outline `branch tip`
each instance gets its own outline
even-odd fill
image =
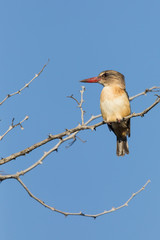
[[[21,93],[25,88],[29,87],[29,86],[33,80],[35,80],[38,76],[39,78],[39,76],[43,71],[46,66],[47,66],[48,62],[47,61],[47,65],[46,63],[37,75],[36,73],[35,76],[27,83],[20,89],[13,93],[9,94],[7,94],[7,95],[0,103],[1,106],[8,98]]]

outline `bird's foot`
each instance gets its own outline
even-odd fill
[[[123,120],[122,119],[118,119],[117,117],[116,121],[119,123]]]

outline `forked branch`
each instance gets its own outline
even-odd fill
[[[150,92],[159,92],[160,91],[160,87],[154,86],[148,89],[144,89],[146,90],[136,95],[129,98],[130,100],[131,101],[136,98],[140,96],[145,95]]]
[[[20,126],[21,130],[23,130],[24,129],[22,125],[23,122],[27,120],[28,120],[29,117],[27,115],[23,120],[16,124],[14,124],[14,118],[12,119],[12,123],[9,127],[7,131],[2,135],[0,137],[0,141],[13,129],[18,126]]]

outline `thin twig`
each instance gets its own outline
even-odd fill
[[[65,216],[79,216],[88,217],[96,219],[96,218],[109,213],[114,212],[122,208],[127,207],[129,203],[130,203],[133,198],[146,188],[146,187],[150,182],[150,180],[147,181],[143,187],[136,192],[132,194],[130,198],[123,204],[117,207],[113,207],[109,210],[104,210],[103,212],[96,214],[90,214],[82,213],[81,211],[77,213],[67,212],[62,211],[50,206],[51,205],[46,204],[45,202],[38,198],[34,195],[31,192],[28,188],[23,182],[20,178],[19,176],[15,177],[14,177],[22,186],[30,196],[32,198],[38,202],[45,207],[53,211],[61,214]],[[1,178],[4,175],[0,175],[0,180]]]
[[[4,137],[5,136],[14,128],[18,126],[22,127],[21,128],[22,131],[24,129],[22,125],[23,122],[27,120],[28,120],[29,117],[27,115],[23,120],[16,124],[14,124],[14,118],[12,119],[12,123],[9,127],[7,131],[2,135],[0,137],[0,142]]]
[[[153,108],[160,102],[160,96],[156,95],[158,96],[154,103],[143,111],[139,113],[133,113],[130,115],[124,118],[125,119],[127,119],[140,116],[142,117],[147,113]]]
[[[80,103],[73,95],[73,93],[71,96],[67,96],[67,97],[72,99],[77,103],[79,108],[80,108],[81,112],[81,117],[82,125],[84,125],[84,115],[85,111],[83,110],[82,105],[84,101],[83,96],[85,89],[84,85],[83,87],[82,85],[82,90],[80,90],[81,96],[81,98]]]
[[[160,87],[154,86],[148,89],[144,89],[146,90],[136,95],[129,98],[130,102],[131,101],[136,98],[140,96],[145,95],[149,92],[159,92],[160,91]],[[156,90],[155,91],[155,89],[156,89]]]
[[[85,88],[86,87],[82,86],[82,90],[80,90],[81,96],[81,100],[79,106],[79,107],[81,111],[81,117],[82,125],[84,125],[84,111],[82,107],[83,101],[84,103],[83,96],[85,89]]]
[[[73,96],[73,93],[71,96],[67,96],[67,98],[71,98],[72,99],[79,105],[80,104],[77,99]]]
[[[26,84],[19,90],[13,93],[7,95],[0,103],[1,106],[8,98],[9,98],[13,96],[21,93],[25,88],[29,87],[29,86],[33,80],[35,80],[38,76],[39,78],[39,76],[43,71],[45,67],[46,67],[49,62],[49,59],[48,61],[43,67],[38,74],[34,74],[36,75]]]

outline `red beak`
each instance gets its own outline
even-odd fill
[[[102,79],[99,77],[93,77],[91,78],[85,79],[80,81],[80,82],[91,83],[96,83],[100,81]]]

